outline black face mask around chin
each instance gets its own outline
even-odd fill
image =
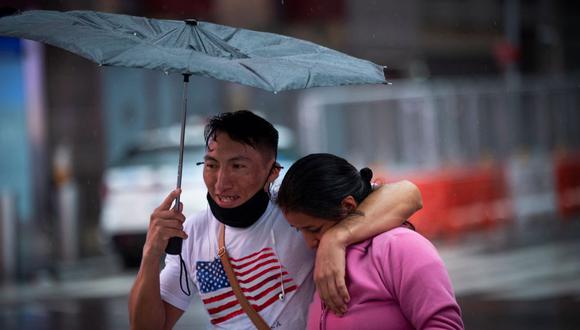
[[[209,193],[207,195],[207,199],[211,210],[214,216],[222,223],[228,226],[239,228],[246,228],[251,226],[260,218],[267,208],[269,201],[269,195],[261,188],[255,195],[243,204],[237,207],[231,208],[222,208],[213,200]]]

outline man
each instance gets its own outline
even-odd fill
[[[132,329],[171,329],[192,300],[180,286],[185,280],[192,284],[194,292],[200,295],[214,326],[235,329],[255,328],[240,306],[223,271],[223,267],[218,255],[217,237],[220,224],[225,224],[225,244],[244,294],[270,327],[280,329],[304,329],[308,308],[313,296],[315,282],[326,305],[336,313],[344,313],[349,298],[345,283],[345,249],[348,245],[385,231],[398,225],[421,207],[420,193],[414,185],[406,181],[382,187],[370,195],[359,208],[363,216],[346,219],[323,236],[319,244],[314,267],[314,252],[306,248],[299,233],[289,227],[280,210],[269,198],[268,187],[278,177],[281,168],[276,162],[278,133],[270,123],[247,110],[221,114],[211,118],[205,129],[206,147],[203,176],[208,190],[208,209],[187,219],[181,214],[182,206],[177,211],[171,208],[172,201],[180,194],[178,190],[171,192],[159,207],[152,213],[141,265],[130,296],[129,306]],[[159,274],[160,264],[170,237],[183,238],[182,258],[190,276],[184,280],[180,276],[180,258],[175,256],[167,256],[165,269]]]

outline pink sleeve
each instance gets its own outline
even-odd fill
[[[385,249],[382,254],[383,276],[387,289],[393,293],[398,300],[403,313],[416,329],[463,329],[464,325],[461,316],[461,310],[455,299],[450,279],[443,262],[433,245],[421,235],[412,230],[402,229],[395,229],[386,242],[380,245]]]

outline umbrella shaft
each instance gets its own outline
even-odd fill
[[[187,87],[189,80],[190,74],[183,74],[184,79],[183,82],[182,105],[183,103],[181,126],[180,139],[179,158],[178,167],[177,182],[176,187],[181,189],[183,164],[184,148],[185,133],[187,112]],[[178,196],[175,200],[174,209],[178,210],[180,202],[180,197]]]

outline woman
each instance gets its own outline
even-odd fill
[[[431,243],[413,230],[405,227],[400,227],[349,247],[347,251],[347,271],[346,276],[350,297],[346,314],[338,316],[328,312],[317,293],[309,309],[308,329],[464,329],[460,309],[455,299],[449,276],[441,259]],[[316,248],[323,233],[345,217],[357,217],[356,206],[364,200],[371,190],[372,171],[367,168],[358,171],[344,159],[330,154],[312,154],[301,159],[291,166],[284,178],[279,190],[277,200],[291,226],[300,231],[311,248]]]

